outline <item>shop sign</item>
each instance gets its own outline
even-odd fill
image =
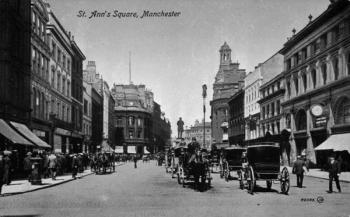
[[[315,126],[316,128],[321,127],[322,127],[326,126],[327,122],[327,118],[326,116],[322,116],[320,117],[316,117],[315,120]]]

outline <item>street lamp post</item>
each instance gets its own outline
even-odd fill
[[[203,86],[202,84],[202,89],[203,105],[203,116],[204,114],[203,123],[203,147],[204,149],[206,145],[205,144],[205,111],[206,113],[205,101],[207,94],[207,87],[205,83]]]

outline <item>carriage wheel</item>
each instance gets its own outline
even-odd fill
[[[248,184],[248,192],[251,194],[253,194],[255,186],[255,181],[257,180],[255,180],[253,168],[250,165],[247,172],[248,172],[247,180]]]
[[[226,162],[225,166],[226,164],[225,169],[225,181],[228,182],[229,181],[230,173],[228,162]]]
[[[183,168],[180,168],[180,177],[182,186],[185,187],[185,176]]]
[[[243,190],[244,189],[243,176],[243,171],[241,170],[236,173],[238,173],[239,183],[240,189]]]
[[[282,169],[280,181],[281,188],[281,192],[284,194],[288,194],[290,186],[290,179],[288,169],[285,167]]]
[[[266,183],[268,191],[269,190],[271,190],[272,185],[272,181],[271,180],[267,180]]]
[[[181,178],[180,173],[177,173],[177,178],[178,184],[181,184]]]

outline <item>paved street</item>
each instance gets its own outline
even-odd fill
[[[294,175],[292,179],[292,185],[289,196],[278,194],[279,184],[273,184],[273,191],[267,192],[260,188],[254,195],[250,195],[245,191],[239,190],[237,181],[226,182],[218,178],[218,174],[214,174],[213,186],[210,190],[203,192],[194,191],[191,187],[184,188],[177,184],[176,179],[171,179],[170,175],[165,173],[164,167],[156,167],[154,161],[150,163],[139,162],[139,168],[134,169],[132,162],[117,168],[117,173],[105,175],[91,175],[81,179],[50,188],[24,194],[5,197],[0,198],[0,216],[66,216],[146,216],[150,217],[157,216],[245,216],[317,216],[348,217],[350,213],[349,201],[350,197],[350,183],[342,183],[343,193],[327,194],[328,180],[306,177],[303,189],[296,188]],[[316,197],[324,197],[324,203],[316,203]],[[302,199],[315,199],[315,201],[302,201]],[[265,187],[265,183],[258,183]]]

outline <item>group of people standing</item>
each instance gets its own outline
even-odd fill
[[[339,193],[341,193],[341,189],[339,181],[339,177],[341,172],[341,161],[339,161],[335,160],[335,156],[331,155],[329,158],[328,168],[329,178],[329,188],[328,193],[333,193],[333,180],[334,180]],[[307,165],[305,160],[302,156],[298,156],[296,161],[294,163],[292,173],[296,175],[297,181],[297,187],[302,188],[303,186],[304,173],[309,171],[308,165]]]

